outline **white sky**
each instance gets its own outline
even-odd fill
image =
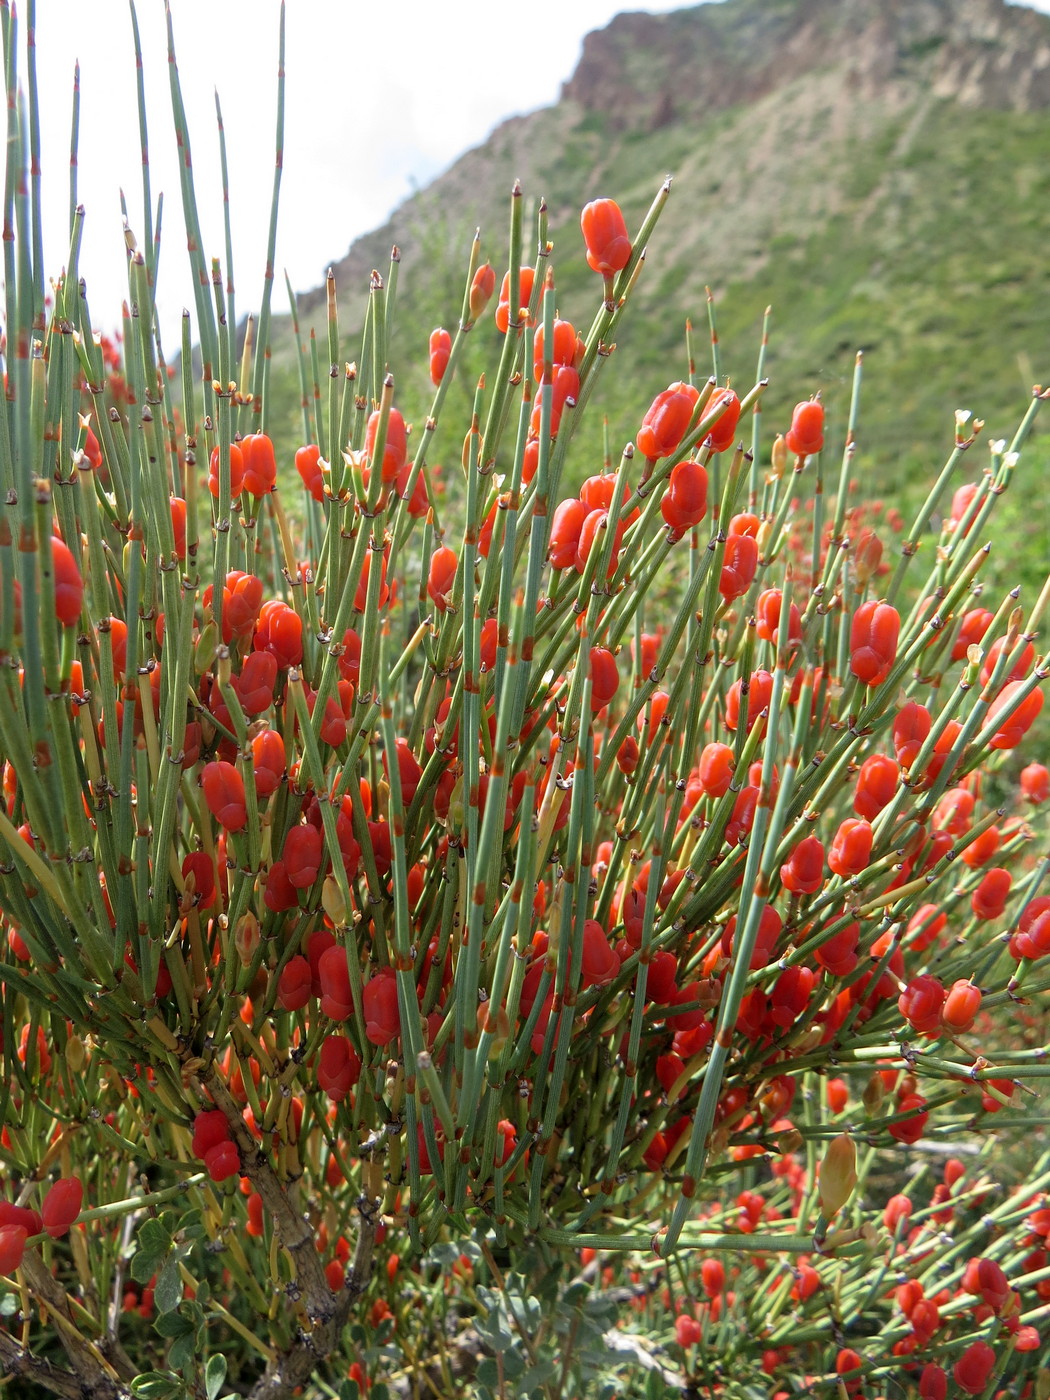
[[[287,0],[286,134],[274,308],[285,311],[284,268],[298,291],[319,285],[329,262],[342,256],[356,236],[380,225],[400,201],[486,137],[500,119],[552,103],[577,63],[583,37],[624,9],[664,11],[678,6],[655,0],[563,0],[552,9],[481,0],[406,0],[379,7],[357,0]],[[141,174],[131,25],[126,0],[36,0],[37,65],[43,107],[42,150],[46,230],[57,232],[45,251],[50,276],[64,265],[67,251],[68,157],[74,62],[81,64],[79,198],[87,210],[81,265],[96,326],[115,326],[126,286],[119,189],[125,189],[132,230],[142,235]],[[257,304],[261,284],[273,173],[279,0],[171,0],[179,66],[188,117],[206,257],[224,256],[214,92],[220,92],[229,159],[238,312]],[[167,343],[172,348],[180,310],[191,302],[168,83],[162,0],[137,0],[146,77],[154,203],[161,189],[165,197],[159,303]],[[28,0],[20,0],[19,22],[24,26]],[[1030,0],[1049,11],[1050,0]]]

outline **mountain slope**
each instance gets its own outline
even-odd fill
[[[763,308],[773,305],[767,423],[781,427],[794,399],[820,388],[841,429],[855,349],[866,349],[861,455],[879,491],[949,447],[955,407],[971,407],[1000,435],[1017,420],[1031,379],[1050,380],[1046,228],[1050,220],[1050,17],[994,0],[728,0],[660,16],[625,14],[586,39],[580,63],[555,106],[508,122],[397,211],[387,226],[357,242],[335,268],[344,330],[359,324],[370,269],[385,269],[393,241],[402,248],[397,339],[390,350],[392,368],[419,354],[432,325],[456,319],[470,234],[481,225],[484,253],[498,268],[505,258],[507,195],[519,177],[532,206],[546,196],[561,314],[588,323],[599,291],[583,260],[578,211],[589,198],[611,194],[636,226],[666,172],[674,175],[673,194],[649,247],[646,269],[601,393],[615,450],[632,434],[652,395],[686,370],[683,324],[691,315],[699,370],[706,371],[706,285],[716,296],[724,372],[741,385],[752,378]],[[302,299],[303,322],[323,327],[322,298]],[[291,376],[288,332],[274,351],[281,376]]]

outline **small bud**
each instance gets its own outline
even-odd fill
[[[71,1035],[66,1042],[65,1055],[68,1068],[74,1074],[79,1074],[83,1069],[86,1059],[86,1049],[83,1041],[79,1036]]]
[[[821,1165],[818,1186],[822,1215],[830,1221],[846,1203],[854,1191],[857,1181],[855,1145],[851,1136],[843,1132],[831,1140]]]
[[[882,561],[883,547],[878,535],[870,529],[863,529],[854,544],[854,574],[858,584],[863,588],[878,569]]]
[[[258,920],[253,913],[245,913],[238,919],[235,930],[234,942],[242,966],[246,968],[250,966],[258,948],[261,932]]]
[[[804,1144],[804,1139],[800,1131],[796,1129],[792,1129],[779,1135],[776,1140],[776,1145],[779,1152],[786,1156],[799,1151]]]
[[[490,264],[486,263],[478,268],[472,281],[469,298],[469,308],[471,320],[476,322],[483,313],[495,291],[496,275]]]
[[[322,889],[321,902],[325,913],[334,924],[338,926],[346,925],[346,904],[338,883],[334,876],[328,875],[324,881]]]
[[[788,459],[788,451],[785,438],[782,434],[778,434],[771,449],[771,479],[780,480],[786,470]]]
[[[210,669],[214,661],[218,635],[217,629],[214,621],[209,621],[201,628],[195,650],[194,665],[196,674],[200,676]]]
[[[497,1061],[502,1054],[510,1034],[510,1021],[506,1010],[502,1005],[493,1013],[488,1002],[479,1004],[477,1015],[477,1026],[479,1034],[488,1032],[493,1038],[488,1049],[488,1059]]]
[[[863,1105],[869,1117],[877,1116],[881,1107],[884,1098],[885,1088],[881,1075],[875,1072],[866,1086],[862,1096]]]

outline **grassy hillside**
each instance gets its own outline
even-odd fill
[[[950,449],[954,408],[967,407],[988,421],[988,436],[1005,436],[1018,420],[1033,380],[1050,381],[1049,284],[1045,237],[1050,201],[1050,116],[1045,106],[1010,110],[990,88],[986,102],[970,73],[1017,61],[1018,36],[1008,29],[963,49],[957,32],[949,66],[944,33],[893,26],[863,0],[832,6],[813,0],[729,0],[661,17],[624,16],[605,32],[591,67],[624,96],[618,105],[586,87],[588,53],[559,105],[504,124],[337,264],[342,358],[354,359],[369,268],[386,268],[393,241],[402,247],[396,337],[389,350],[400,402],[418,418],[430,400],[423,351],[432,325],[455,325],[469,241],[476,224],[483,230],[483,254],[500,270],[506,255],[507,194],[520,176],[532,211],[542,193],[548,203],[560,313],[586,326],[601,288],[584,263],[578,209],[596,194],[615,196],[636,226],[666,172],[674,176],[672,195],[651,245],[638,297],[598,391],[616,455],[655,393],[686,371],[684,322],[692,317],[698,373],[708,372],[706,286],[715,294],[724,372],[741,388],[752,380],[763,309],[773,305],[765,421],[770,433],[786,425],[794,399],[820,388],[828,405],[832,443],[843,427],[855,351],[866,351],[860,450],[862,477],[876,495],[926,477]],[[273,366],[283,401],[299,401],[293,339],[287,321],[277,329]],[[700,103],[689,84],[698,49],[722,63],[724,75]],[[328,369],[323,297],[302,300],[303,324],[317,327],[323,377]],[[574,474],[586,475],[602,448],[598,440],[578,443]],[[980,0],[1004,24],[1050,21]],[[301,440],[300,416],[291,406],[281,417],[289,442]],[[473,393],[470,357],[459,393]],[[488,321],[476,336],[496,336]]]

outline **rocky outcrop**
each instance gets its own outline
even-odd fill
[[[952,98],[966,105],[1032,111],[1050,106],[1050,17],[1001,0],[727,0],[724,5],[705,5],[664,15],[626,13],[586,37],[577,69],[563,88],[563,99],[613,118],[616,127],[650,129],[669,120],[669,109],[682,120],[757,99],[810,72],[844,64],[868,90],[903,80],[921,81],[938,96]]]

